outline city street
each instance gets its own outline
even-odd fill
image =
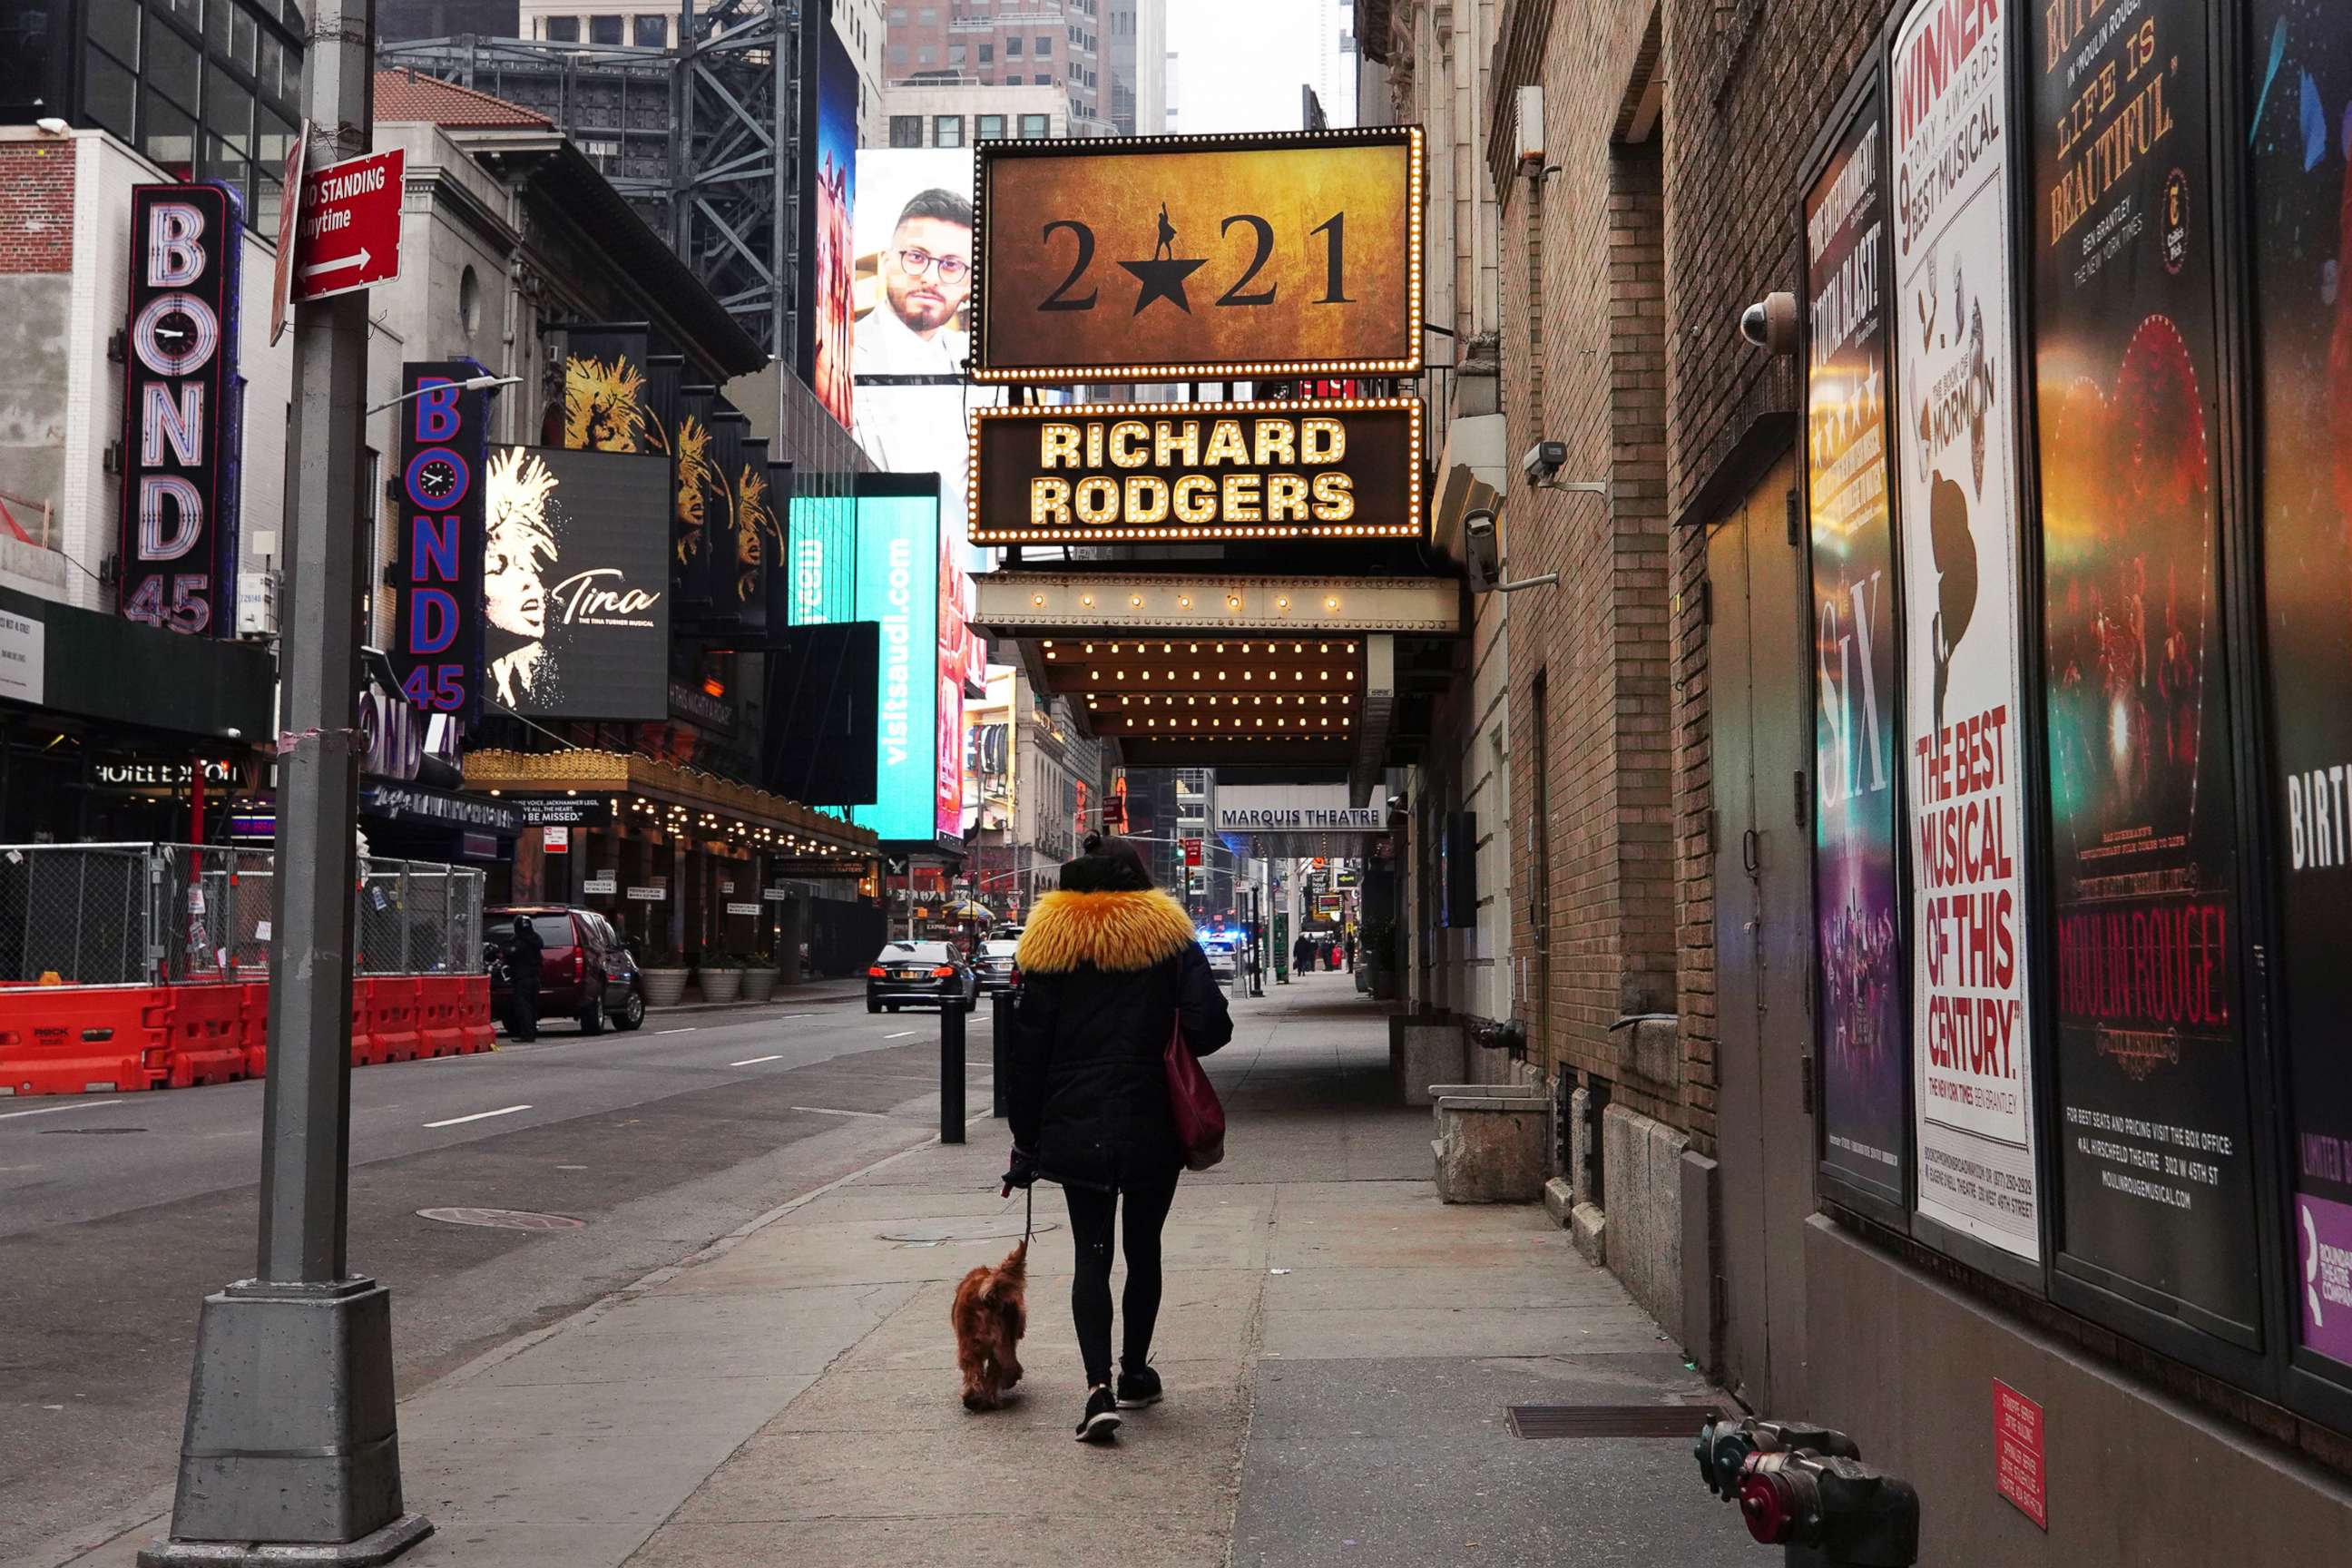
[[[352,1267],[392,1287],[400,1388],[417,1388],[495,1342],[555,1320],[615,1286],[674,1261],[784,1202],[936,1132],[938,1020],[931,1013],[867,1016],[860,990],[833,984],[765,1008],[656,1015],[640,1033],[581,1037],[562,1025],[491,1053],[376,1067],[352,1074]],[[251,1083],[134,1096],[0,1100],[0,1562],[45,1561],[147,1511],[173,1476],[198,1307],[204,1295],[252,1272],[262,1085]],[[424,1220],[415,1210],[460,1205],[562,1215],[585,1223],[556,1235]],[[987,1010],[972,1015],[972,1077],[985,1072]]]

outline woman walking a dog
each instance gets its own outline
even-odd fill
[[[1063,1185],[1076,1248],[1071,1307],[1090,1389],[1076,1435],[1080,1441],[1107,1442],[1120,1426],[1119,1408],[1149,1405],[1162,1397],[1160,1378],[1148,1363],[1161,1293],[1160,1236],[1186,1157],[1171,1106],[1166,1054],[1175,1027],[1193,1054],[1204,1056],[1227,1044],[1234,1031],[1228,1007],[1182,907],[1152,884],[1140,852],[1124,838],[1088,837],[1085,854],[1062,867],[1059,889],[1040,898],[1015,952],[1022,986],[1008,1107],[1015,1147],[1004,1184],[1027,1187],[1040,1176]],[[1126,1264],[1120,1363],[1115,1384],[1111,1366],[1113,1218],[1124,1197]]]

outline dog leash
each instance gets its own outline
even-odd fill
[[[1027,1244],[1034,1237],[1034,1182],[1030,1186],[1024,1189],[1025,1205],[1024,1245]]]

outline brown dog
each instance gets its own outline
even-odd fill
[[[1025,1237],[997,1267],[976,1266],[960,1283],[951,1304],[950,1321],[958,1341],[958,1358],[963,1379],[963,1403],[968,1409],[981,1411],[999,1408],[1004,1395],[1024,1375],[1015,1350],[1025,1331],[1025,1262],[1028,1242]]]

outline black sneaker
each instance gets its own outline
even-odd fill
[[[1090,1393],[1082,1419],[1077,1425],[1075,1435],[1078,1441],[1100,1443],[1113,1440],[1121,1423],[1118,1409],[1118,1402],[1109,1387],[1097,1387]]]
[[[1118,1405],[1124,1408],[1149,1406],[1160,1401],[1163,1395],[1161,1382],[1157,1373],[1148,1365],[1128,1370],[1123,1364],[1116,1382],[1116,1394]]]

